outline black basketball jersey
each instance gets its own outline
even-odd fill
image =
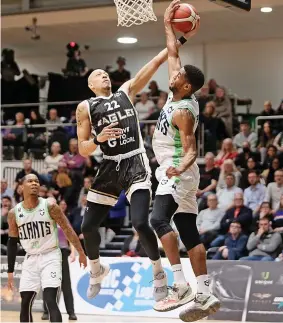
[[[121,128],[123,132],[120,138],[116,139],[110,139],[100,145],[102,151],[105,155],[112,156],[120,154],[124,154],[143,147],[143,142],[141,138],[140,130],[136,111],[132,103],[127,95],[124,91],[120,90],[108,97],[101,97],[91,98],[88,100],[89,106],[89,112],[92,126],[92,130],[96,136],[101,132],[104,127],[112,123],[118,122],[117,127]]]

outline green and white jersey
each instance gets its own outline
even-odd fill
[[[198,125],[199,117],[199,106],[197,101],[194,95],[189,98],[178,101],[172,101],[174,93],[170,92],[166,103],[161,111],[155,130],[152,143],[154,152],[157,160],[160,166],[165,165],[171,166],[178,167],[184,155],[179,131],[172,123],[173,116],[175,111],[179,109],[186,109],[191,112],[195,119],[194,128],[194,133],[196,130]]]
[[[26,253],[32,255],[37,254],[44,253],[53,249],[58,248],[58,238],[57,225],[55,221],[50,217],[47,204],[47,199],[39,197],[39,203],[36,208],[28,210],[24,209],[22,202],[15,206],[15,213],[17,225],[18,225],[19,237],[21,244]]]

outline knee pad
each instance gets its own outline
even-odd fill
[[[187,250],[188,251],[192,249],[201,243],[199,233],[196,224],[196,219],[197,215],[192,213],[176,213],[174,217],[174,221],[179,232],[180,238]]]

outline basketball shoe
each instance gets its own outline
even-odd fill
[[[197,321],[201,319],[217,312],[220,307],[220,301],[212,294],[199,294],[201,293],[197,294],[196,295],[193,303],[191,304],[179,314],[179,317],[182,321],[187,322],[192,322]]]
[[[168,293],[167,278],[166,273],[162,271],[155,275],[154,276],[154,283],[153,296],[156,302],[158,302],[167,297]]]
[[[100,271],[94,274],[90,272],[90,276],[89,285],[87,292],[87,297],[89,298],[93,298],[96,296],[97,296],[100,291],[101,287],[101,283],[104,277],[108,274],[110,270],[110,266],[105,264],[106,265],[100,265]]]
[[[170,311],[175,309],[193,300],[195,296],[192,291],[191,287],[187,284],[179,284],[175,283],[172,287],[168,287],[168,296],[166,297],[162,300],[156,303],[153,308],[157,311],[162,312]]]

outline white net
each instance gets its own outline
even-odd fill
[[[118,17],[118,26],[129,27],[133,25],[140,25],[145,22],[151,21],[158,21],[153,11],[152,2],[154,0],[113,0],[116,6]]]

